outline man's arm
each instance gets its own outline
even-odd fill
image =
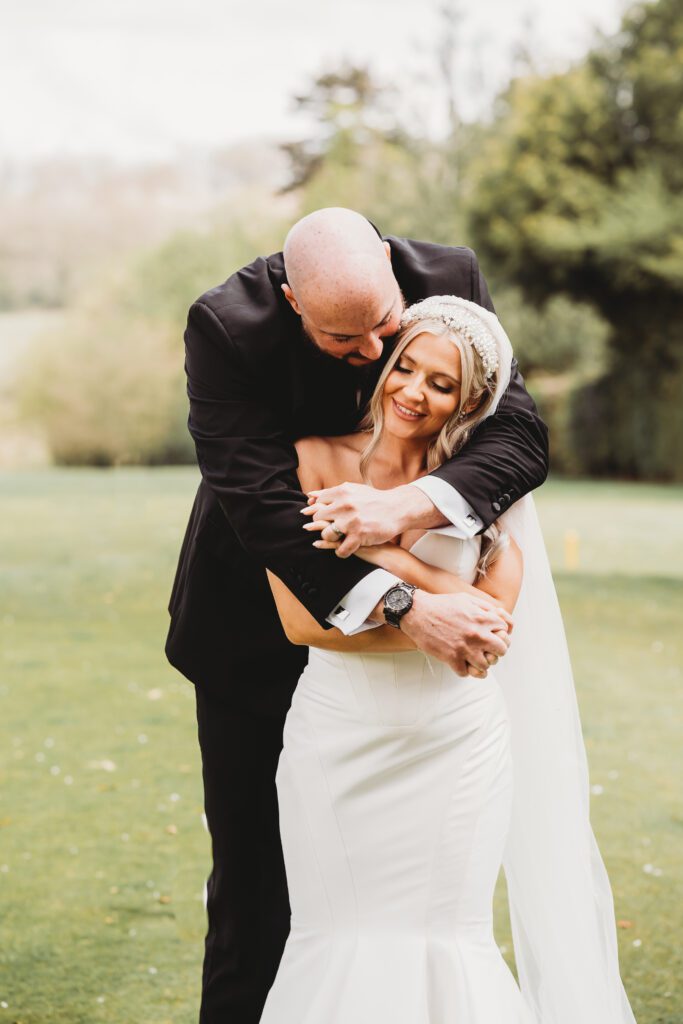
[[[511,381],[495,413],[482,423],[462,449],[452,458],[429,475],[454,488],[467,501],[486,528],[514,502],[544,482],[548,471],[548,431],[527,391],[515,360],[513,362]]]
[[[453,523],[467,536],[485,529],[514,502],[542,484],[547,476],[549,463],[548,430],[527,390],[515,359],[513,358],[510,383],[495,413],[484,421],[456,455],[417,484],[447,520]],[[474,253],[471,252],[471,300],[496,314],[488,286]],[[422,509],[423,517],[428,514],[424,503]],[[442,524],[431,522],[430,526]]]
[[[513,359],[510,383],[494,415],[484,421],[456,456],[430,474],[431,478],[444,481],[457,490],[481,520],[483,529],[487,528],[499,514],[524,495],[542,484],[547,477],[549,460],[547,427],[539,415],[535,403],[528,393],[515,359]],[[474,253],[471,262],[472,300],[495,314],[487,283]]]
[[[279,577],[324,628],[331,628],[325,617],[347,591],[375,568],[357,558],[340,560],[331,552],[316,552],[301,525],[304,519],[300,512],[306,502],[296,474],[297,455],[278,412],[263,396],[263,382],[250,378],[223,325],[209,306],[199,301],[191,307],[185,334],[187,387],[190,407],[188,426],[195,443],[200,470],[245,550]]]

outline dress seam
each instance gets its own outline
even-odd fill
[[[454,781],[454,788],[450,790],[448,798],[445,804],[444,814],[436,843],[434,849],[430,871],[424,923],[426,936],[430,933],[429,917],[431,913],[434,881],[434,874],[437,860],[443,842],[444,832],[448,818],[448,812],[452,803],[458,779]],[[470,833],[466,863],[469,866],[476,833],[483,811],[483,807],[479,806]],[[484,733],[495,714],[497,709],[493,707],[485,723],[476,728]],[[457,895],[456,916],[462,900],[462,888]],[[473,756],[473,751],[464,761],[462,767],[462,772]],[[496,768],[491,773],[494,777]]]

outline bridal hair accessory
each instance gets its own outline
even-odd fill
[[[439,319],[450,329],[460,334],[470,342],[482,360],[486,378],[490,379],[497,370],[499,365],[498,345],[490,327],[481,319],[480,312],[489,313],[473,302],[454,296],[445,295],[429,297],[408,307],[404,312],[400,324],[401,329],[417,321],[427,319]]]

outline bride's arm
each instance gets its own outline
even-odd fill
[[[357,550],[356,555],[396,575],[421,589],[435,594],[456,593],[486,594],[496,603],[512,613],[521,587],[523,568],[522,553],[513,539],[509,537],[507,545],[499,554],[484,576],[480,577],[475,585],[468,584],[452,573],[424,562],[406,549],[394,544],[386,544],[370,547],[362,547]]]
[[[425,591],[436,594],[459,593],[486,594],[509,612],[513,611],[521,585],[523,569],[522,554],[515,542],[510,537],[508,545],[498,556],[486,574],[473,587],[446,570],[427,564],[407,550],[397,545],[389,544],[358,549],[356,555],[383,568]],[[268,570],[268,578],[282,624],[288,638],[293,644],[313,646],[325,649],[350,652],[383,653],[416,649],[414,643],[402,630],[384,625],[347,637],[335,628],[328,630],[322,629],[305,608],[276,576]]]
[[[361,548],[355,553],[360,557],[387,570],[423,590],[434,594],[467,593],[478,595],[485,593],[509,612],[513,611],[521,586],[523,567],[521,551],[510,537],[508,545],[498,556],[486,574],[473,587],[446,570],[427,564],[407,550],[397,545],[390,544]],[[288,638],[294,644],[347,652],[384,653],[416,649],[414,643],[402,630],[384,625],[347,637],[335,628],[328,630],[322,628],[277,576],[267,570],[269,581],[283,627]]]
[[[511,539],[509,546],[500,554],[487,573],[475,586],[470,586],[453,574],[423,562],[409,551],[393,543],[357,549],[356,555],[391,572],[420,589],[436,594],[463,593],[486,594],[509,611],[514,607],[521,584],[522,572],[522,556],[516,544]],[[384,624],[347,637],[338,628],[323,629],[285,585],[275,574],[267,569],[267,575],[283,628],[291,643],[339,651],[385,653],[415,649],[415,643],[401,630]],[[298,471],[304,491],[319,486],[317,468],[326,461],[321,450],[325,440],[318,438],[308,438],[297,442],[296,446],[300,461]]]
[[[386,625],[379,626],[353,635],[347,636],[335,627],[323,629],[279,578],[269,570],[266,570],[269,582],[283,628],[290,642],[294,644],[312,646],[329,650],[349,652],[380,653],[415,650],[415,644],[402,630]]]

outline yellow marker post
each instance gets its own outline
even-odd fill
[[[578,531],[574,529],[567,529],[564,534],[564,561],[565,569],[569,571],[575,571],[579,568],[580,539]]]

